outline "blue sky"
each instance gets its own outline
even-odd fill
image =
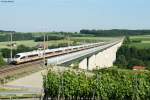
[[[0,2],[0,30],[12,30],[26,32],[35,31],[33,32],[40,31],[78,31],[81,29],[150,29],[150,0],[14,0],[14,3],[4,3]]]

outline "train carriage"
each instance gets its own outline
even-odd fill
[[[81,45],[76,46],[72,46],[59,48],[54,49],[38,50],[33,51],[29,52],[20,53],[16,54],[12,62],[12,64],[19,64],[33,61],[38,60],[44,58],[42,57],[49,58],[55,56],[62,55],[68,53],[76,52],[79,51],[95,47],[101,44],[101,42],[99,43],[93,43]]]

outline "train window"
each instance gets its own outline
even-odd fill
[[[24,59],[26,57],[24,56],[19,59]]]
[[[19,55],[15,55],[15,58],[19,58],[21,56]]]
[[[48,52],[45,54],[50,54],[54,52]]]
[[[39,55],[37,54],[33,55],[29,55],[28,57],[34,57]]]

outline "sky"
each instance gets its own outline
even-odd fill
[[[10,30],[22,32],[54,31],[76,32],[78,32],[82,29],[150,29],[150,0],[13,0],[14,2],[13,3],[7,2],[9,3],[0,2],[0,30]]]

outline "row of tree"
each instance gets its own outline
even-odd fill
[[[0,55],[0,67],[5,65],[6,64],[1,54]]]
[[[63,36],[53,35],[49,35],[45,37],[47,38],[45,39],[52,40],[61,40],[66,38]],[[37,36],[39,37],[34,37],[34,40],[35,42],[44,41],[44,36]]]
[[[84,29],[79,31],[81,32],[79,33],[84,34],[91,34],[97,36],[118,36],[133,35],[150,35],[150,30],[129,30],[119,29],[105,30],[92,30]]]
[[[18,47],[17,45],[17,48],[12,50],[13,54],[13,57],[18,53],[26,52],[34,50],[36,50],[36,48],[32,47],[28,47],[23,45],[19,45]],[[0,51],[2,55],[2,57],[6,58],[10,58],[10,54],[11,50],[7,48],[4,48],[0,50]]]

